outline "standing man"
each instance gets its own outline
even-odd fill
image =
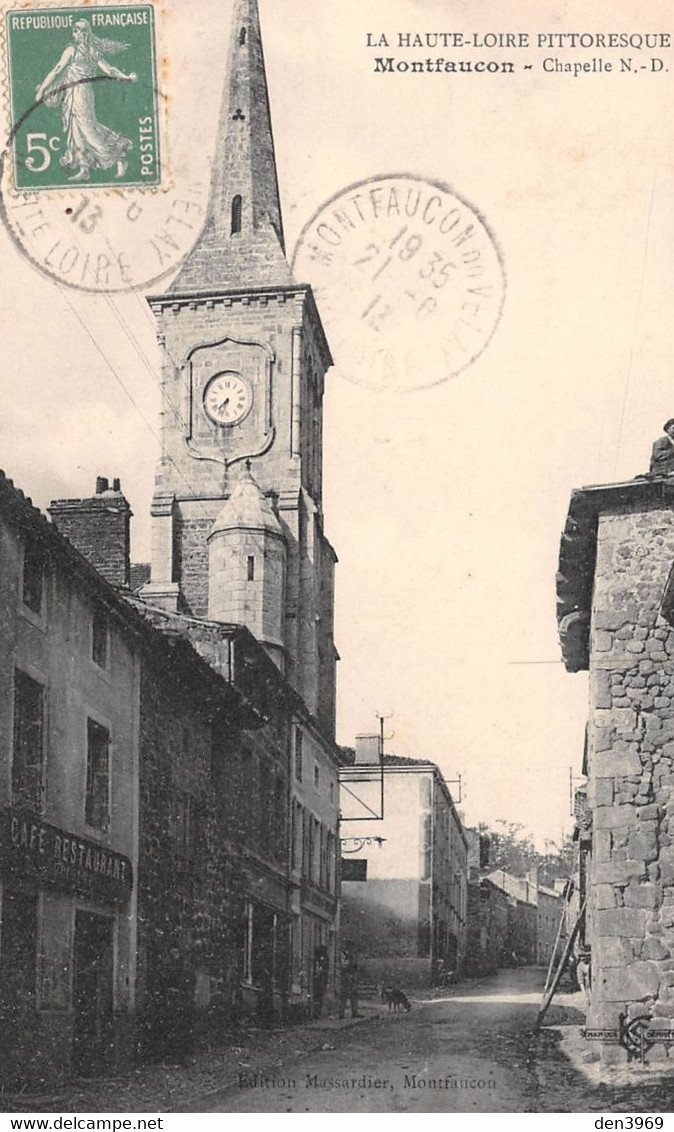
[[[194,1029],[194,1008],[195,976],[190,959],[182,947],[175,945],[170,948],[169,958],[164,973],[165,1028],[163,1036],[166,1052],[179,1064],[186,1064],[193,1051]]]
[[[590,1008],[591,1004],[591,957],[589,949],[581,946],[578,950],[575,974],[579,988],[583,993],[587,1007]]]
[[[658,439],[653,445],[649,473],[650,477],[657,477],[674,474],[674,419],[669,419],[663,427],[665,436]]]
[[[358,965],[350,944],[345,944],[340,954],[340,985],[339,1008],[339,1017],[344,1018],[347,998],[349,999],[352,1018],[359,1017],[358,1010]]]
[[[324,998],[328,983],[329,977],[329,958],[327,946],[320,945],[315,948],[313,971],[313,1017],[320,1018],[322,1011]]]

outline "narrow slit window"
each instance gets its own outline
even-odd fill
[[[248,556],[247,563],[247,575],[248,581],[253,581],[255,578],[255,560],[254,556]]]
[[[242,221],[242,199],[241,195],[237,195],[232,199],[231,220],[231,234],[233,235],[241,233]]]
[[[245,27],[241,27],[239,35],[239,43],[242,47],[246,44],[247,34],[247,30]]]

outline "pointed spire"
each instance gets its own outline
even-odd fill
[[[293,282],[286,258],[269,102],[257,0],[234,0],[227,73],[218,128],[217,144],[212,179],[209,220],[202,236],[170,289],[177,291],[289,284]]]

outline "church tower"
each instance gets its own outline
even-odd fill
[[[142,596],[150,603],[197,617],[248,625],[329,733],[334,736],[336,657],[333,632],[335,554],[323,531],[322,488],[322,430],[324,375],[332,360],[310,287],[295,283],[286,256],[257,0],[235,0],[226,80],[219,125],[208,219],[201,237],[167,293],[148,299],[156,318],[162,361],[161,447],[152,512],[152,573]]]

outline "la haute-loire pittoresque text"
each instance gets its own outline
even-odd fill
[[[579,76],[592,73],[665,73],[669,70],[667,52],[671,49],[672,35],[668,32],[609,31],[605,32],[471,32],[406,32],[386,33],[381,31],[366,33],[366,47],[373,49],[396,49],[406,54],[378,54],[373,57],[373,69],[376,74],[422,74],[463,73],[514,74],[519,71],[541,70],[548,74]],[[466,54],[471,50],[484,53],[499,52],[518,53],[507,58],[486,54],[477,57]],[[425,50],[436,53],[426,57],[408,55],[409,50]],[[457,53],[450,57],[436,54],[443,49]]]

